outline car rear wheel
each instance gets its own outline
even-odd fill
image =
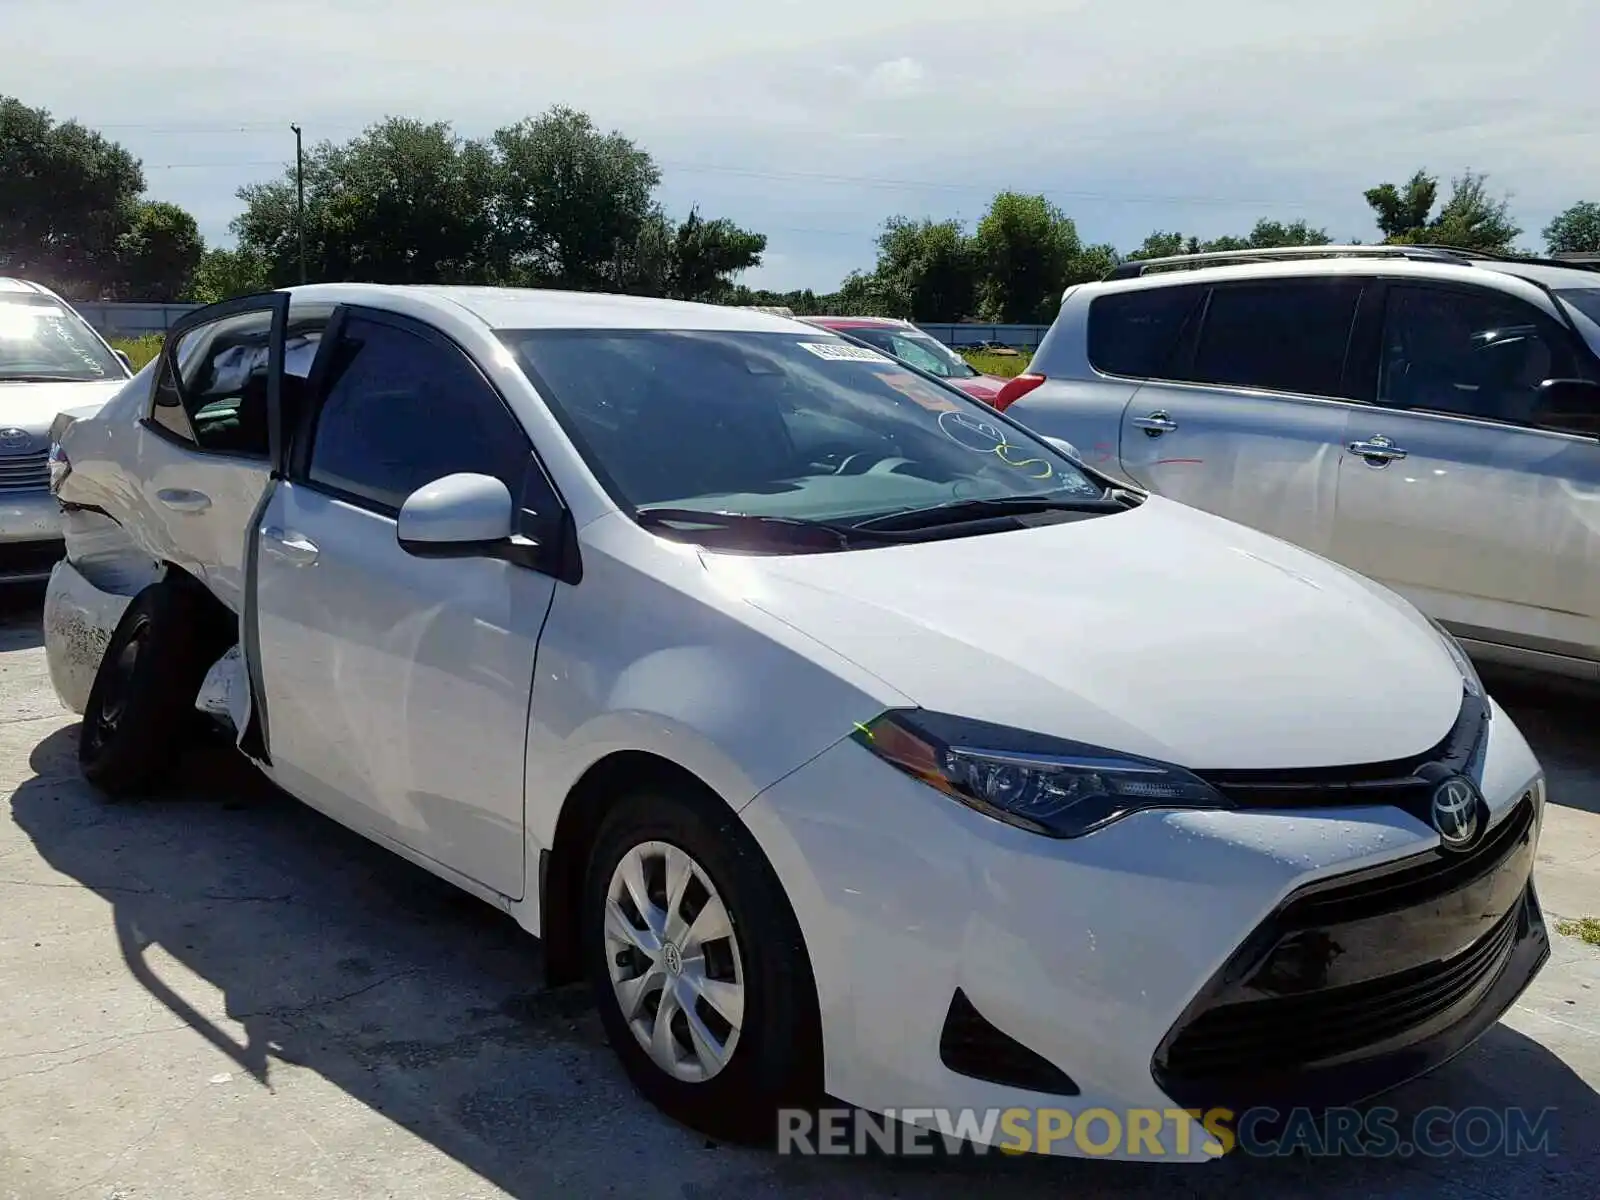
[[[218,618],[213,604],[191,584],[164,580],[142,590],[129,605],[109,641],[85,707],[79,743],[79,765],[89,782],[111,795],[137,795],[151,791],[171,774],[194,723],[196,698],[210,666],[229,644],[231,633]]]
[[[585,884],[583,939],[590,980],[609,1040],[636,1088],[667,1114],[712,1137],[738,1141],[769,1141],[775,1136],[777,1108],[814,1102],[820,1090],[814,986],[796,920],[776,878],[746,830],[721,802],[686,791],[655,790],[626,797],[608,815],[597,837]]]

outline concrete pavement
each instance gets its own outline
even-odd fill
[[[14,601],[0,616],[0,1067],[0,1199],[163,1200],[272,1197],[724,1197],[1092,1197],[1406,1197],[1435,1195],[1592,1197],[1600,1192],[1600,951],[1557,936],[1553,961],[1520,1006],[1475,1049],[1394,1097],[1402,1111],[1433,1105],[1557,1107],[1556,1157],[1229,1160],[1195,1169],[1037,1159],[875,1162],[789,1159],[709,1143],[661,1118],[626,1085],[583,990],[544,991],[538,982],[537,945],[504,917],[278,794],[225,752],[197,756],[172,797],[142,804],[106,803],[75,772],[76,721],[58,708],[45,675],[36,604]],[[1547,907],[1557,915],[1600,915],[1600,748],[1592,734],[1600,699],[1510,679],[1491,681],[1549,767],[1553,802],[1538,870]]]

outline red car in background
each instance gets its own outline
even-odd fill
[[[992,405],[1007,380],[983,374],[972,367],[957,353],[908,321],[870,317],[813,316],[798,318],[808,323],[865,343],[913,367],[944,380],[976,399]]]

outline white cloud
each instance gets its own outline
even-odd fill
[[[672,7],[644,0],[580,6],[567,0],[481,0],[442,8],[435,0],[280,0],[268,10],[233,0],[197,6],[190,0],[0,0],[7,43],[29,49],[8,59],[5,92],[103,127],[145,159],[152,192],[196,210],[209,236],[222,234],[237,185],[271,175],[293,154],[287,122],[299,120],[312,138],[346,138],[386,112],[449,119],[474,134],[561,101],[637,138],[663,162],[668,202],[728,215],[770,233],[771,263],[754,280],[830,288],[849,267],[869,264],[873,232],[888,214],[976,216],[1000,186],[1047,191],[1075,217],[1085,236],[1129,246],[1157,227],[1211,235],[1247,228],[1258,216],[1305,217],[1342,237],[1374,235],[1362,189],[1424,167],[1445,177],[1470,167],[1491,172],[1491,187],[1510,191],[1529,246],[1552,213],[1579,199],[1600,199],[1600,145],[1591,132],[1600,94],[1592,47],[1600,43],[1600,7],[1591,0],[1340,0],[1339,5],[1256,0],[999,0],[984,10],[967,0],[686,0]]]
[[[867,73],[863,82],[863,90],[867,95],[896,98],[910,96],[925,90],[927,79],[927,72],[920,62],[910,57],[902,57],[878,63]]]

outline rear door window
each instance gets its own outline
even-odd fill
[[[1362,287],[1361,281],[1335,278],[1230,284],[1213,288],[1203,317],[1191,366],[1183,374],[1187,382],[1328,397],[1341,396],[1345,362]]]
[[[1101,373],[1136,378],[1169,378],[1178,341],[1184,325],[1205,290],[1201,286],[1187,285],[1124,291],[1098,297],[1091,301],[1088,319],[1088,353],[1092,366]]]

